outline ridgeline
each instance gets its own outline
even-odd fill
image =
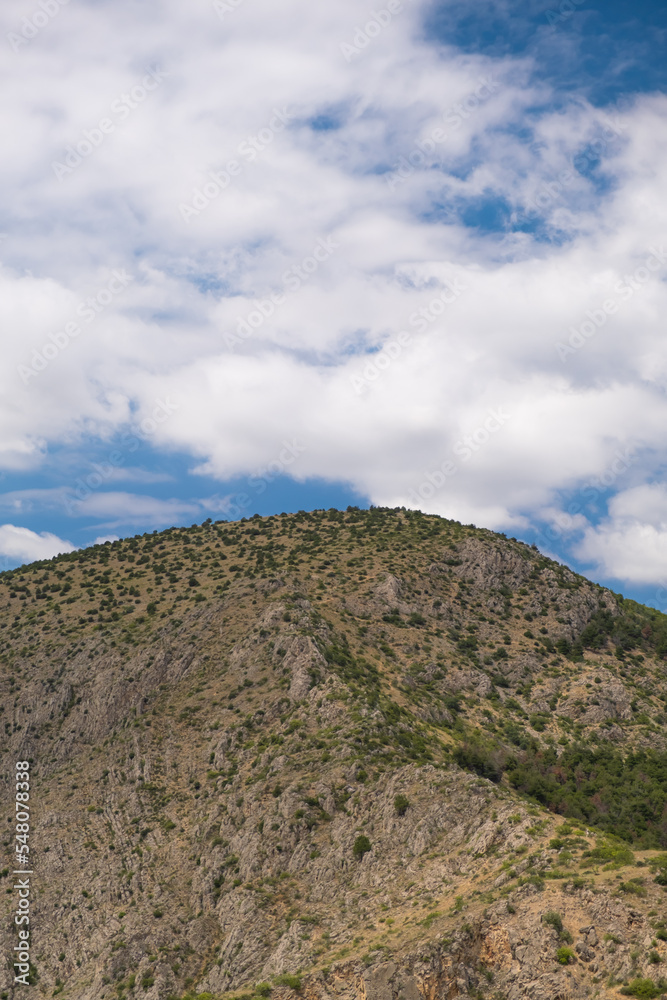
[[[75,1000],[179,1000],[183,998],[429,1000],[462,996],[506,1000],[662,995],[667,947],[667,617],[595,585],[516,539],[406,509],[348,508],[177,528],[93,547],[0,574],[0,673],[6,818],[0,999],[34,995]],[[15,762],[30,762],[31,957],[28,987],[14,984]]]

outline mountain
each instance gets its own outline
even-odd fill
[[[667,873],[667,617],[589,582],[516,539],[406,509],[347,509],[179,527],[86,549],[0,574],[0,630],[5,828],[0,999],[37,995],[87,1000],[242,997],[281,1000],[432,1000],[462,996],[508,1000],[661,995],[667,949],[664,910]],[[29,941],[28,987],[14,981],[13,957]],[[30,939],[21,938],[13,916],[30,905]],[[29,773],[29,799],[14,793]],[[29,904],[19,902],[24,881],[30,884]],[[29,841],[17,816],[29,814]]]

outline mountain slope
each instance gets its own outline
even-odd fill
[[[658,982],[667,937],[661,919],[667,868],[666,617],[602,589],[513,539],[411,511],[350,509],[196,526],[110,543],[0,575],[0,648],[7,811],[4,955],[14,948],[13,780],[15,760],[31,760],[34,958],[31,977],[39,994],[77,998],[144,997],[149,1000],[243,989],[248,996],[280,995],[398,997],[475,995],[501,998],[615,996],[619,982],[642,978]],[[3,968],[0,989],[14,996],[12,969]]]

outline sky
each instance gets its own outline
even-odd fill
[[[614,590],[667,611],[666,343],[667,287],[667,8],[660,2],[496,0],[344,0],[324,5],[305,0],[151,0],[5,0],[0,10],[2,151],[0,158],[0,569],[105,540],[200,521],[330,507],[407,506],[519,537]]]

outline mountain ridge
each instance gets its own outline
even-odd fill
[[[248,997],[299,993],[311,997],[485,996],[498,998],[616,996],[618,986],[656,996],[664,986],[653,972],[666,955],[660,916],[667,870],[666,617],[597,586],[517,540],[415,511],[351,508],[192,526],[101,545],[0,574],[0,655],[6,776],[18,760],[32,760],[35,809],[35,990],[71,998],[221,996],[244,988]],[[15,942],[5,918],[2,947],[8,956]],[[16,995],[8,968],[0,990]],[[6,894],[6,915],[15,904],[11,887]]]

